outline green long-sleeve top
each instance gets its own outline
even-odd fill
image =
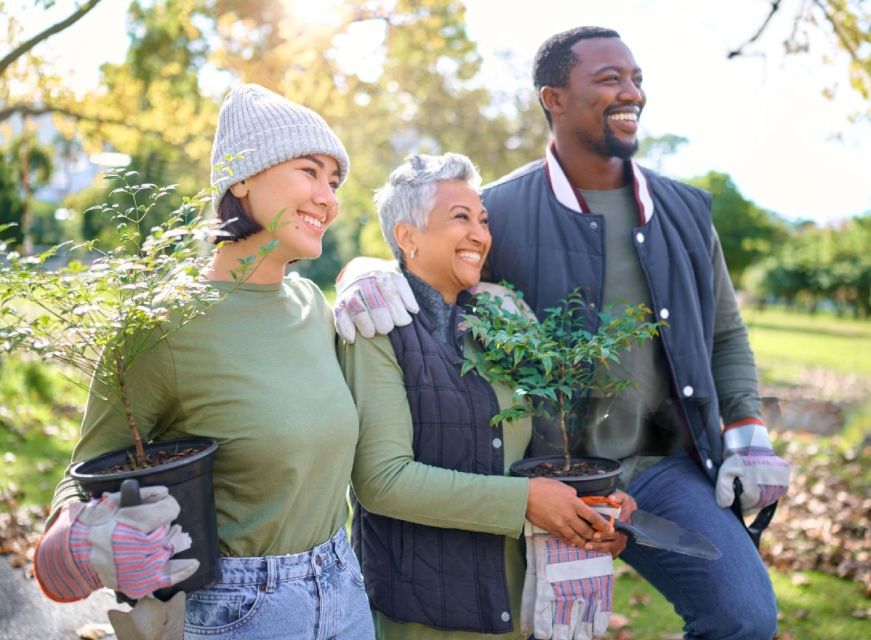
[[[219,444],[214,463],[214,484],[221,555],[240,557],[288,554],[305,551],[330,538],[347,520],[346,495],[358,433],[356,409],[335,357],[335,337],[331,310],[316,284],[292,275],[276,285],[212,284],[226,292],[226,297],[206,313],[170,335],[137,361],[129,372],[134,414],[151,439],[163,440],[190,436],[213,437]],[[81,438],[73,452],[73,462],[132,445],[124,418],[92,388],[83,422]],[[82,497],[79,487],[67,476],[59,484],[52,507]]]
[[[413,426],[401,370],[389,339],[383,335],[370,340],[358,340],[352,345],[344,344],[339,347],[341,365],[356,403],[360,422],[360,433],[352,475],[354,490],[361,504],[371,512],[424,525],[506,535],[505,553],[506,573],[515,627],[514,634],[491,635],[465,632],[443,632],[418,624],[393,622],[379,612],[374,612],[377,637],[382,640],[453,638],[458,640],[491,637],[517,639],[526,638],[519,631],[519,610],[525,567],[519,546],[528,495],[528,479],[463,473],[415,462],[412,447]],[[510,464],[522,458],[531,436],[531,422],[526,419],[503,425],[503,439],[493,445],[503,447],[506,476]],[[511,391],[503,385],[493,385],[500,407],[507,408],[511,402]],[[478,349],[477,345],[468,337],[463,349]]]

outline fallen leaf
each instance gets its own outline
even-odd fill
[[[612,613],[609,620],[608,628],[613,629],[622,629],[628,625],[629,621],[627,617],[617,613]]]

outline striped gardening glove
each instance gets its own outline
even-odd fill
[[[789,463],[775,454],[770,443],[767,430],[761,420],[751,419],[735,423],[724,430],[724,461],[719,470],[716,485],[716,496],[719,507],[730,508],[735,498],[733,486],[735,479],[740,480],[743,490],[740,501],[742,512],[746,514],[757,511],[773,503],[786,493],[789,485],[790,469]]]
[[[394,271],[381,270],[368,272],[349,280],[348,274],[343,274],[337,285],[337,299],[334,311],[337,332],[347,343],[353,343],[357,332],[365,338],[371,338],[377,333],[385,335],[395,327],[409,325],[412,320],[408,312],[417,313],[420,309],[405,277]]]
[[[170,560],[173,555],[190,547],[191,538],[176,525],[169,525],[179,514],[179,505],[164,486],[141,487],[142,503],[135,506],[120,507],[120,493],[104,493],[101,499],[65,505],[54,522],[39,541],[34,558],[34,573],[43,591],[51,600],[69,602],[82,599],[101,587],[108,587],[119,591],[133,599],[140,599],[156,590],[178,583],[192,575],[200,565],[196,559]]]
[[[589,640],[606,632],[611,612],[614,578],[613,563],[610,554],[585,550],[565,543],[557,537],[526,521],[524,531],[526,540],[527,568],[521,605],[521,632],[533,634],[537,640]],[[620,507],[595,505],[595,509],[607,517],[619,517]]]

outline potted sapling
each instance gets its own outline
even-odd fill
[[[135,171],[111,170],[105,177],[117,185],[108,202],[93,208],[111,217],[117,230],[116,246],[103,250],[96,240],[76,244],[67,242],[33,257],[23,257],[0,242],[0,352],[20,351],[62,364],[66,370],[79,373],[72,380],[107,402],[123,417],[130,435],[130,447],[78,463],[69,472],[88,496],[99,497],[102,493],[119,491],[123,481],[131,477],[141,486],[165,485],[183,508],[176,522],[192,537],[192,546],[175,557],[199,559],[199,568],[190,578],[154,594],[164,601],[178,591],[191,591],[212,583],[220,577],[216,519],[211,472],[217,441],[193,438],[145,443],[143,436],[154,425],[139,425],[133,411],[129,379],[141,356],[219,302],[224,296],[202,277],[209,260],[203,249],[210,237],[222,234],[215,221],[205,220],[201,214],[212,198],[209,189],[189,198],[162,223],[143,233],[147,218],[157,204],[175,189],[138,183]],[[256,255],[245,258],[234,276],[240,284],[258,264]],[[66,261],[65,266],[51,268],[55,261]],[[271,249],[261,248],[261,257]]]
[[[525,313],[486,292],[478,295],[467,320],[474,335],[485,347],[482,352],[468,356],[463,366],[463,373],[475,368],[489,381],[507,383],[514,391],[514,404],[492,417],[491,424],[533,414],[555,421],[561,437],[562,455],[525,459],[512,464],[511,471],[514,475],[554,477],[574,487],[579,495],[606,495],[614,490],[622,465],[617,459],[572,456],[572,444],[583,427],[579,420],[583,401],[592,395],[613,399],[633,381],[613,377],[610,366],[619,362],[622,354],[633,346],[640,346],[655,337],[661,324],[649,321],[650,311],[643,305],[627,306],[621,313],[600,313],[598,328],[594,334],[583,327],[587,305],[580,289],[567,295],[557,306],[546,310],[540,323],[531,312]]]

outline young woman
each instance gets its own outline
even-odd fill
[[[486,211],[476,190],[481,178],[467,156],[449,153],[442,156],[414,156],[392,173],[389,181],[377,194],[381,227],[421,308],[409,325],[340,348],[340,359],[360,415],[360,436],[351,480],[359,503],[354,510],[352,540],[363,567],[379,639],[478,638],[492,636],[521,640],[521,601],[525,569],[519,543],[525,519],[574,545],[614,535],[609,523],[582,502],[568,486],[550,479],[506,477],[510,464],[523,457],[532,434],[530,419],[491,427],[489,419],[512,402],[510,388],[490,384],[475,373],[460,375],[464,353],[479,349],[462,320],[472,296],[466,290],[477,285],[491,243]]]
[[[287,263],[321,256],[323,235],[338,213],[336,191],[348,175],[349,159],[342,144],[319,115],[255,84],[234,88],[222,106],[212,152],[213,166],[225,161],[227,154],[245,153],[223,177],[213,170],[218,215],[229,235],[215,252],[207,279],[227,294],[215,307],[171,335],[136,363],[131,384],[138,423],[153,425],[151,440],[203,435],[220,441],[213,468],[223,579],[215,585],[186,595],[185,637],[218,639],[327,638],[345,639],[372,638],[373,631],[360,568],[345,536],[346,494],[358,432],[356,409],[335,358],[332,313],[320,290],[310,280],[284,274]],[[86,503],[74,482],[67,476],[56,491],[52,521],[36,553],[36,577],[50,598],[65,601],[81,598],[102,585],[92,561],[100,554],[114,558],[115,587],[136,598],[180,580],[168,558],[178,549],[166,527],[152,531],[140,525],[141,543],[163,551],[147,556],[130,578],[116,537],[100,546],[90,530],[88,513],[97,507]],[[129,445],[120,417],[92,389],[74,462]],[[274,247],[243,285],[234,284],[232,273],[243,259],[270,243]]]

